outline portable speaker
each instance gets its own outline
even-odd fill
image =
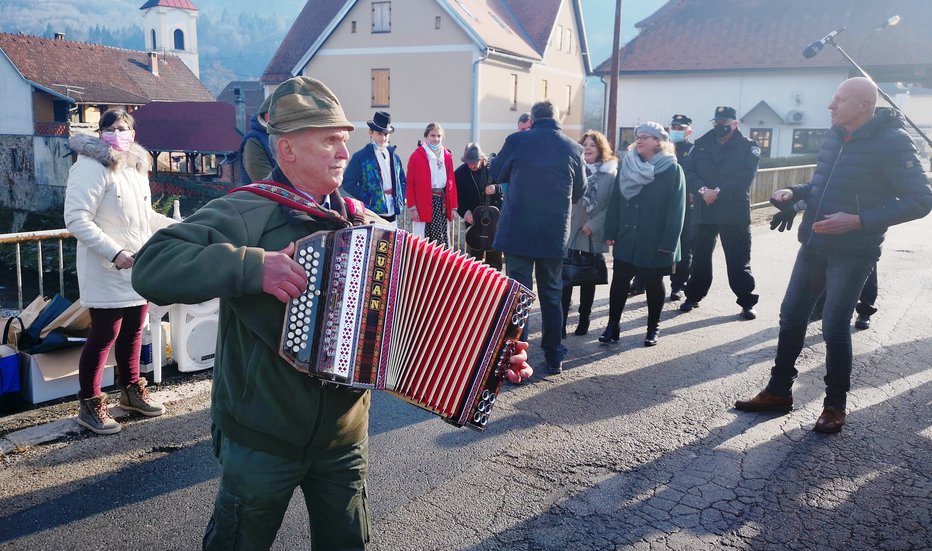
[[[180,372],[197,371],[212,368],[214,364],[218,327],[219,299],[215,299],[202,303],[189,305],[183,304],[172,305],[169,310],[169,315],[171,330],[172,353]]]

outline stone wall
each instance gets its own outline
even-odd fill
[[[9,209],[12,214],[11,219],[5,222],[2,229],[3,233],[22,231],[29,213],[40,213],[48,211],[60,211],[63,207],[67,169],[64,170],[64,181],[62,181],[62,168],[70,165],[70,158],[59,159],[63,150],[58,141],[64,142],[64,138],[36,138],[32,136],[12,135],[0,135],[0,206]],[[43,148],[40,167],[45,184],[37,183],[35,140],[39,140],[38,145]],[[28,228],[31,229],[57,229],[55,228]],[[55,185],[48,184],[55,181]]]

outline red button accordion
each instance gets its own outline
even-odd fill
[[[280,353],[295,369],[331,382],[356,388],[385,390],[456,425],[484,429],[501,386],[513,350],[535,297],[529,289],[477,260],[407,232],[377,225],[364,225],[331,232],[319,232],[296,242],[295,259],[308,274],[307,291],[287,304]]]

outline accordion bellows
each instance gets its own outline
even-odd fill
[[[308,289],[287,304],[280,353],[297,370],[349,387],[385,390],[456,425],[484,429],[501,386],[505,370],[535,297],[529,289],[473,258],[402,230],[369,224],[331,232],[318,232],[297,242],[294,258],[307,271]]]

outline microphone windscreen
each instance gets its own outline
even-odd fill
[[[803,54],[804,58],[808,59],[813,57],[819,53],[823,49],[824,45],[822,42],[815,42],[804,49]]]

